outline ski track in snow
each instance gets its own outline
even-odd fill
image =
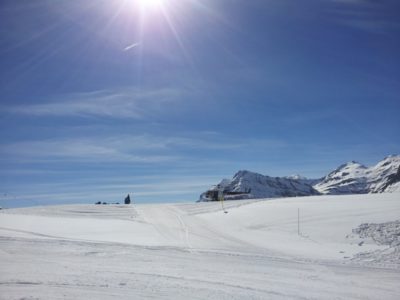
[[[287,199],[234,201],[224,203],[229,214],[224,214],[219,203],[200,203],[123,206],[68,205],[4,210],[0,212],[0,299],[198,299],[400,299],[400,265],[397,249],[387,245],[377,245],[368,235],[384,234],[389,231],[391,242],[396,234],[396,222],[400,217],[399,194],[380,194],[376,195],[303,197]],[[359,236],[354,233],[361,224],[372,224],[361,227],[369,233]],[[297,211],[300,207],[301,235],[297,236]]]

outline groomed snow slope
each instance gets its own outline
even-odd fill
[[[400,220],[400,194],[388,194],[302,197],[267,200],[249,200],[226,202],[227,215],[223,213],[219,203],[167,204],[127,206],[77,205],[2,210],[0,216],[0,299],[141,299],[145,298],[168,299],[398,299],[400,294],[400,269],[399,248],[376,242],[367,235],[359,236],[357,229],[363,223],[362,233],[368,229],[367,223],[379,224]],[[300,235],[298,235],[298,208],[300,212]],[[397,223],[393,223],[388,231],[392,233]],[[373,224],[370,228],[384,228]]]

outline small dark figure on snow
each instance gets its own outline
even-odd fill
[[[125,204],[130,204],[131,202],[130,195],[128,194],[124,201]]]

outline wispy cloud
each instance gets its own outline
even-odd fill
[[[123,50],[123,51],[127,51],[136,47],[140,46],[140,43],[136,42],[137,43],[134,43],[125,47]]]
[[[104,91],[76,94],[58,97],[54,101],[50,102],[21,105],[2,107],[1,110],[9,113],[39,116],[64,116],[85,117],[94,116],[118,118],[129,118],[140,119],[148,117],[161,111],[167,105],[182,98],[184,91],[179,89],[166,88],[166,89],[143,90],[135,89],[130,89],[114,92]]]
[[[217,151],[220,155],[225,152],[234,153],[239,153],[253,149],[283,148],[287,146],[284,142],[277,140],[242,139],[228,138],[216,135],[211,136],[198,134],[198,137],[152,135],[144,134],[140,135],[121,135],[90,137],[61,138],[41,140],[25,141],[3,144],[0,149],[1,160],[11,160],[38,162],[62,162],[109,163],[121,162],[128,163],[149,163],[172,162],[194,160],[204,157],[209,161],[208,153]]]
[[[153,151],[164,147],[164,144],[151,139],[148,139],[144,136],[129,137],[123,136],[108,138],[74,138],[56,139],[33,141],[27,141],[19,142],[3,145],[0,152],[4,154],[4,157],[13,157],[20,160],[43,161],[61,161],[65,162],[72,161],[80,161],[89,163],[94,162],[98,163],[103,162],[107,163],[111,162],[142,163],[155,163],[176,160],[176,156],[160,153],[163,151]],[[152,153],[148,152],[153,149]]]
[[[366,0],[328,0],[335,5],[335,8],[331,9],[330,12],[338,23],[361,30],[373,33],[385,33],[389,30],[400,30],[400,22],[398,18],[398,14],[396,12],[400,8],[398,2],[399,1],[387,0],[378,1]]]

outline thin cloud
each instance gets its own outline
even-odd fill
[[[134,43],[125,47],[123,50],[123,51],[127,51],[139,46],[140,46],[140,43],[138,42],[136,43]]]
[[[396,12],[400,8],[398,3],[396,1],[388,0],[379,1],[363,0],[329,0],[336,6],[328,12],[334,17],[336,22],[343,25],[372,33],[384,34],[391,30],[400,30],[400,23]]]
[[[140,119],[147,118],[161,111],[161,107],[165,107],[167,103],[177,101],[182,98],[183,91],[178,89],[158,89],[154,90],[128,90],[117,92],[109,92],[105,91],[62,96],[56,99],[57,101],[42,103],[2,107],[1,110],[10,113],[37,116],[43,116],[90,117],[92,116],[116,118],[125,118]]]
[[[20,160],[25,160],[35,162],[54,161],[52,162],[63,161],[93,163],[100,163],[98,162],[111,163],[121,162],[130,163],[157,163],[177,160],[176,156],[160,153],[146,153],[146,149],[153,149],[160,146],[136,137],[128,140],[124,137],[119,138],[99,138],[85,139],[81,138],[69,139],[60,139],[19,142],[2,146],[1,151],[4,155],[3,157],[14,158]]]
[[[200,159],[210,151],[218,150],[220,154],[229,151],[229,153],[240,153],[245,149],[254,148],[259,149],[280,148],[288,146],[281,141],[275,140],[264,140],[250,139],[238,141],[229,138],[201,136],[195,137],[188,137],[153,135],[144,134],[142,135],[123,135],[104,137],[87,137],[65,138],[17,142],[2,145],[0,149],[1,159],[8,161],[12,159],[20,161],[37,162],[75,162],[96,163],[100,162],[109,163],[141,163],[180,162],[196,160]],[[192,155],[194,149],[203,151],[202,154]]]

